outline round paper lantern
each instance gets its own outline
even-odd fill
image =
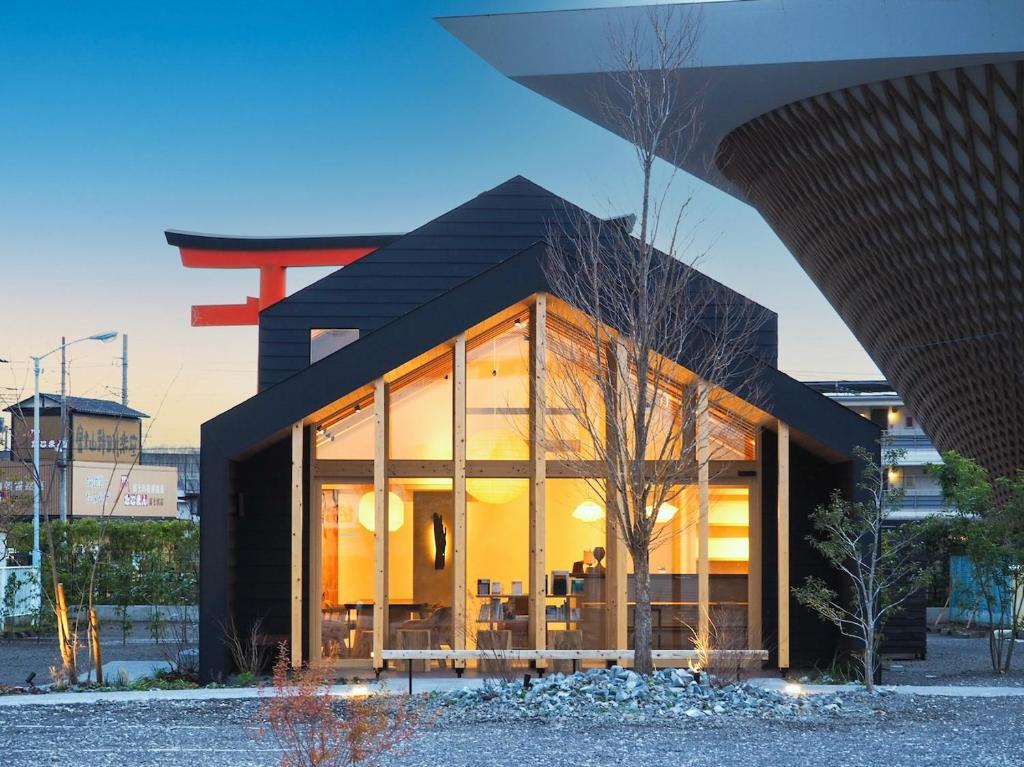
[[[477,501],[493,505],[500,505],[508,503],[522,495],[526,488],[524,481],[515,479],[493,478],[473,478],[466,481],[467,492]]]
[[[663,503],[659,506],[655,520],[656,524],[663,524],[671,521],[678,511],[677,507],[668,503]],[[649,517],[652,512],[652,506],[646,506],[646,512]]]
[[[605,510],[599,503],[589,500],[579,504],[572,513],[573,517],[584,522],[595,522],[605,516]]]
[[[472,454],[482,460],[524,460],[525,441],[512,429],[491,428],[482,430],[472,435]],[[467,480],[466,486],[469,494],[477,501],[494,505],[499,505],[511,502],[524,493],[527,485],[521,480],[485,478],[473,478]]]
[[[527,460],[529,453],[529,449],[521,435],[509,428],[486,428],[470,435],[469,458],[481,460]]]
[[[375,532],[375,498],[373,492],[367,492],[360,498],[357,515],[359,523],[370,532]],[[404,503],[400,496],[393,492],[388,492],[388,526],[389,532],[393,532],[401,528],[404,523]]]

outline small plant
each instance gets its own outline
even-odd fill
[[[262,697],[261,712],[266,722],[262,734],[273,738],[281,749],[280,767],[336,767],[377,764],[384,755],[399,752],[419,727],[419,716],[406,701],[393,706],[383,694],[373,694],[339,703],[332,698],[329,687],[313,669],[305,668],[293,672],[290,668],[287,643],[281,643],[273,669],[273,692]]]
[[[171,672],[163,671],[159,671],[152,677],[144,677],[124,686],[132,690],[150,690],[154,689],[167,690],[174,690],[193,689],[199,686],[193,681]]]
[[[69,685],[69,680],[67,675],[63,666],[51,665],[48,669],[48,671],[55,690],[65,690]]]
[[[262,626],[262,619],[256,618],[245,633],[240,632],[233,617],[230,617],[227,623],[221,623],[225,643],[239,673],[248,673],[255,677],[259,675],[266,664],[268,652]]]
[[[238,674],[236,680],[238,685],[244,687],[250,686],[257,680],[257,676],[250,672],[246,671]]]
[[[893,528],[890,523],[892,512],[900,507],[903,490],[890,487],[886,476],[903,459],[904,451],[885,448],[883,465],[861,447],[854,451],[864,466],[859,489],[864,500],[849,501],[837,489],[826,506],[820,506],[811,516],[816,534],[806,539],[841,576],[845,593],[841,594],[820,578],[809,575],[803,585],[792,590],[797,600],[857,642],[864,683],[868,692],[874,692],[876,674],[880,674],[879,647],[887,620],[901,609],[911,596],[928,585],[933,570],[920,565],[921,527],[910,522]]]

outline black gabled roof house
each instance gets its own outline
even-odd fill
[[[550,290],[541,267],[547,239],[570,219],[571,204],[522,177],[512,178],[259,313],[259,393],[202,425],[202,548],[201,663],[207,679],[229,667],[220,632],[229,615],[241,624],[259,617],[270,635],[285,636],[289,627],[290,431],[293,424],[306,421],[342,397],[516,303]],[[809,573],[821,571],[821,564],[804,539],[810,531],[808,515],[835,487],[851,494],[857,469],[856,446],[877,450],[878,429],[873,424],[777,370],[777,315],[759,306],[765,318],[748,364],[758,367],[765,393],[761,408],[793,430],[790,485],[791,583],[798,584]],[[774,520],[775,488],[774,441],[766,438],[761,463],[761,551],[765,648],[773,647],[771,624],[776,613]],[[793,604],[793,658],[831,656],[837,640],[831,630]],[[310,365],[310,331],[339,328],[359,330],[359,339]],[[306,541],[302,574],[311,571]],[[728,380],[713,383],[729,389]],[[306,624],[312,611],[303,608]],[[750,300],[729,291],[736,300]],[[307,438],[307,458],[313,450]]]

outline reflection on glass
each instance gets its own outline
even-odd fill
[[[529,322],[527,314],[469,340],[467,351],[467,459],[472,460],[526,460],[530,455],[527,441],[530,388],[529,342]]]
[[[372,459],[374,455],[374,413],[372,388],[355,393],[347,398],[348,402],[335,413],[322,421],[316,429],[316,458],[321,459],[346,460],[363,460]]]
[[[452,481],[448,479],[425,478],[394,480],[390,481],[390,493],[402,499],[405,507],[404,525],[391,530],[388,539],[388,590],[389,600],[387,649],[430,649],[437,650],[453,647],[453,610],[454,570],[452,560],[453,500]],[[429,663],[421,661],[414,665],[414,670],[427,670]]]
[[[546,484],[546,536],[545,547],[549,576],[549,594],[546,603],[547,647],[554,649],[600,649],[611,645],[605,644],[606,588],[609,563],[607,559],[606,510],[603,486],[580,479],[547,479]],[[555,575],[568,574],[568,586],[563,591]],[[570,670],[571,663],[563,662],[552,670]]]
[[[528,479],[489,479],[489,483],[498,502],[490,503],[472,499],[467,503],[467,647],[485,649],[529,648],[529,518]]]
[[[655,649],[690,649],[698,624],[699,501],[696,486],[681,488],[671,504],[680,509],[670,520],[655,527],[656,544],[650,553],[650,564],[654,645]],[[745,487],[711,487],[709,502],[709,604],[716,645],[722,649],[743,649],[747,644],[749,549],[749,489]],[[629,557],[629,641],[632,648],[634,584],[632,559]]]
[[[374,563],[374,536],[372,530],[372,517],[370,528],[361,523],[359,512],[361,500],[368,494],[373,497],[372,485],[346,484],[333,484],[323,486],[321,497],[321,616],[322,653],[324,658],[370,658],[373,645]]]
[[[391,458],[400,459],[443,460],[452,458],[453,408],[452,352],[447,351],[433,360],[394,381],[389,388],[390,418],[389,429]]]

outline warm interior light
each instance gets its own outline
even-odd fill
[[[472,452],[474,456],[480,456],[480,460],[522,460],[525,446],[523,439],[514,431],[510,429],[493,428],[481,430],[472,436]],[[475,500],[492,505],[502,505],[516,499],[525,492],[526,483],[517,480],[488,478],[475,478],[466,480],[467,491]]]
[[[358,520],[362,526],[371,532],[375,532],[375,499],[373,491],[364,494],[360,499],[357,512]],[[393,532],[401,528],[404,523],[404,503],[400,496],[393,492],[388,492],[388,526],[389,532]]]
[[[502,505],[510,502],[522,495],[526,488],[526,483],[520,480],[503,478],[476,478],[467,480],[466,484],[467,492],[478,502],[494,505]]]
[[[594,501],[588,500],[579,504],[571,514],[574,518],[584,522],[595,522],[605,516],[605,510],[600,504]]]
[[[677,507],[668,503],[662,503],[658,508],[657,514],[655,520],[656,524],[663,524],[672,520],[678,511]],[[650,516],[652,512],[652,506],[647,506],[645,510],[647,515]]]
[[[717,561],[749,561],[749,539],[744,537],[722,537],[718,538],[712,537],[709,541],[709,559]]]

